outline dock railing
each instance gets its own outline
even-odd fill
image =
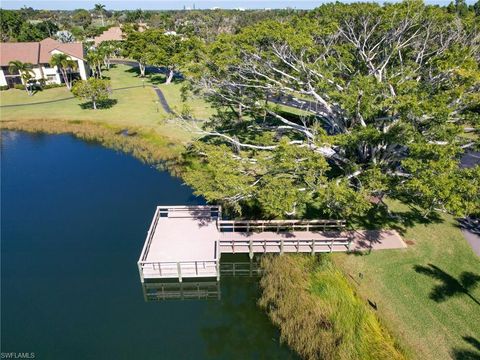
[[[318,252],[330,252],[344,250],[350,250],[352,239],[341,232],[346,228],[346,220],[217,220],[217,227],[222,236],[220,242],[220,251],[230,253],[249,253],[251,259],[254,253],[266,253],[270,252],[283,254],[285,252],[310,252],[314,254]],[[265,238],[259,237],[254,238],[251,234],[255,233],[265,233]],[[244,237],[229,236],[228,233],[245,233]],[[298,232],[305,234],[301,236],[290,236],[292,232]],[[271,238],[271,235],[267,235],[268,232],[278,234],[278,238]],[[318,238],[317,234],[311,233],[321,233],[322,238]]]
[[[153,217],[152,222],[149,229],[147,233],[147,237],[145,242],[139,259],[139,263],[145,260],[148,254],[155,230],[158,224],[159,219],[161,215],[160,214],[160,207],[157,207]]]
[[[219,280],[220,272],[220,255],[218,241],[215,247],[215,260],[197,260],[174,262],[170,262],[146,261],[150,248],[160,217],[179,218],[206,218],[218,220],[221,216],[221,206],[157,206],[139,259],[137,264],[141,280],[143,283],[145,278],[178,278],[181,283],[183,278],[204,277],[215,277]]]
[[[178,218],[207,218],[216,219],[221,218],[221,206],[208,206],[161,206],[157,207],[161,217]]]
[[[346,220],[217,220],[217,227],[220,232],[256,232],[273,231],[277,232],[294,231],[340,231],[344,229],[346,225]]]
[[[216,278],[218,277],[219,269],[218,260],[194,260],[190,261],[166,262],[138,261],[139,271],[143,281],[146,278],[176,278],[181,282],[185,278],[209,277]]]

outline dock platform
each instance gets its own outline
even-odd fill
[[[161,206],[157,207],[138,262],[139,273],[142,282],[158,279],[177,279],[180,283],[183,279],[208,278],[219,280],[221,272],[220,258],[222,253],[248,253],[251,259],[255,253],[313,253],[373,249],[402,248],[407,247],[396,231],[345,231],[345,220],[222,220],[221,206]]]

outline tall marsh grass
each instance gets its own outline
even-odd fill
[[[335,268],[326,254],[318,257],[295,255],[285,255],[281,256],[267,256],[262,259],[264,274],[260,282],[262,294],[258,304],[266,311],[275,325],[279,327],[281,334],[281,340],[285,342],[303,358],[324,360],[335,359],[387,359],[392,360],[405,358],[392,337],[380,323],[376,316],[356,294],[341,271]]]
[[[174,173],[178,173],[178,168],[176,165],[176,161],[183,148],[181,145],[171,143],[165,138],[152,132],[146,132],[133,128],[126,129],[105,124],[105,123],[85,121],[46,120],[26,120],[4,121],[0,122],[2,130],[14,130],[54,134],[58,134],[69,133],[80,139],[87,141],[97,142],[106,147],[110,148],[130,154],[145,163],[154,165],[161,169],[167,168]]]

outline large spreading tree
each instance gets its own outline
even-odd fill
[[[174,34],[169,34],[163,30],[155,29],[149,29],[143,32],[134,31],[130,29],[127,36],[124,46],[124,54],[138,62],[141,76],[145,76],[145,68],[146,64],[165,68],[166,72],[166,77],[165,84],[171,84],[175,74],[185,69],[187,64],[199,61],[200,52],[203,47],[202,41],[195,37],[184,37]]]
[[[480,86],[478,18],[473,15],[461,18],[443,8],[428,6],[417,0],[394,4],[330,4],[322,6],[305,16],[282,22],[271,20],[247,28],[238,34],[221,36],[209,47],[204,58],[204,66],[197,74],[195,82],[217,108],[218,114],[200,130],[204,137],[193,145],[187,157],[189,167],[185,174],[185,180],[210,201],[222,201],[240,210],[243,205],[258,207],[268,216],[302,216],[313,210],[328,216],[344,217],[363,213],[369,208],[373,198],[381,201],[387,195],[418,206],[427,214],[439,210],[465,215],[480,212],[480,168],[462,169],[458,166],[461,153],[476,144],[462,135],[465,127],[479,127]],[[294,114],[281,101],[302,109]]]

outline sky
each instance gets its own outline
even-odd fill
[[[95,3],[101,3],[105,5],[108,10],[124,10],[140,8],[144,10],[157,10],[176,9],[191,8],[195,5],[195,9],[209,9],[213,7],[218,7],[227,9],[242,8],[246,9],[281,8],[289,7],[299,9],[309,9],[314,8],[327,1],[323,0],[237,0],[132,0],[128,1],[122,0],[92,0],[94,1],[86,0],[81,1],[79,0],[0,0],[0,7],[6,9],[18,9],[24,6],[31,7],[35,9],[60,10],[71,10],[79,8],[84,8],[89,9],[93,8]],[[444,4],[448,4],[451,0],[427,0],[426,3]],[[466,3],[472,3],[476,0],[471,0]]]

